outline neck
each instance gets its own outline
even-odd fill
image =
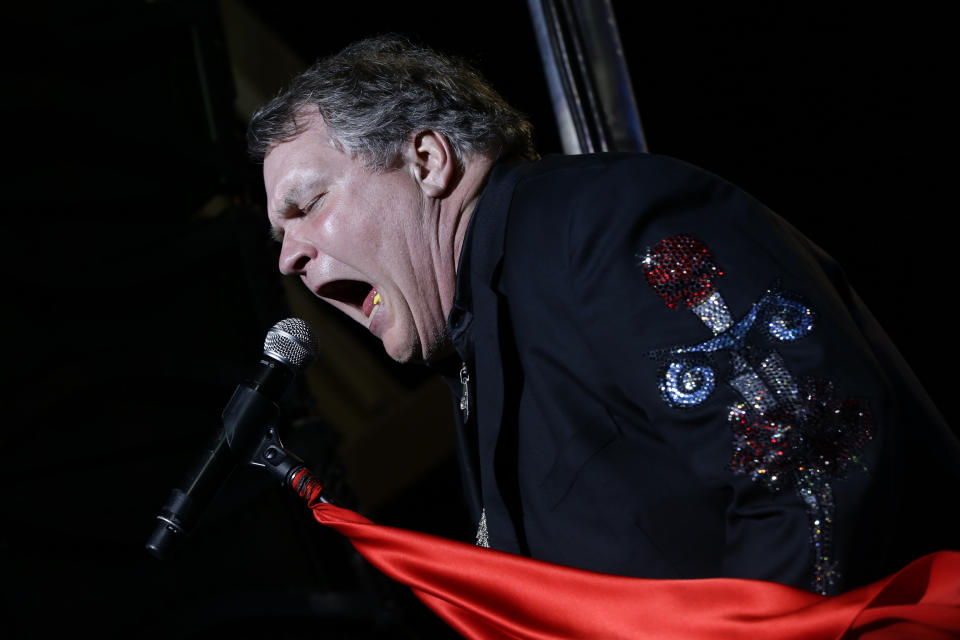
[[[462,202],[456,224],[454,236],[454,271],[458,271],[462,247],[470,221],[494,163],[489,158],[471,161],[464,173],[462,183],[467,186],[467,195]]]
[[[473,157],[466,160],[463,173],[452,193],[441,201],[439,237],[445,240],[439,244],[449,253],[442,258],[448,275],[439,282],[443,312],[448,315],[452,307],[460,258],[466,234],[470,221],[494,163],[493,159],[482,157]]]

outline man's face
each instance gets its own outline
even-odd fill
[[[361,162],[332,146],[321,118],[313,115],[313,121],[300,135],[271,149],[263,162],[269,219],[276,235],[282,242],[279,266],[283,274],[297,274],[311,291],[363,325],[382,341],[388,354],[396,360],[427,359],[443,341],[446,324],[437,283],[437,221],[434,209],[430,206],[409,164],[381,174],[365,168]]]

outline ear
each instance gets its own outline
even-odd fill
[[[408,143],[405,155],[408,164],[425,194],[434,198],[441,198],[448,194],[452,187],[456,177],[456,161],[452,148],[444,135],[432,130],[424,130],[413,135]]]

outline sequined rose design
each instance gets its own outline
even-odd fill
[[[824,480],[841,477],[850,462],[856,460],[860,449],[872,438],[874,428],[871,413],[856,400],[837,398],[833,384],[825,380],[807,379],[802,381],[795,406],[779,406],[762,413],[753,410],[745,403],[737,403],[730,408],[728,418],[734,434],[734,450],[731,466],[735,472],[749,474],[752,479],[764,482],[772,491],[796,485],[799,474],[810,474]]]
[[[856,400],[839,398],[831,382],[814,379],[795,379],[782,355],[770,345],[802,341],[814,331],[818,321],[814,308],[799,294],[782,289],[777,283],[761,295],[748,312],[736,322],[714,282],[723,274],[706,245],[688,235],[676,235],[665,238],[644,252],[641,261],[646,282],[670,309],[685,309],[697,316],[714,336],[702,342],[651,351],[648,355],[665,363],[659,374],[661,395],[667,404],[680,410],[702,405],[721,384],[735,391],[740,399],[728,408],[727,418],[733,433],[732,470],[777,491],[791,486],[803,502],[810,521],[810,540],[813,553],[812,589],[824,595],[838,590],[841,576],[831,550],[835,508],[832,482],[843,474],[851,462],[859,461],[860,450],[873,435],[873,421],[868,410]]]
[[[691,307],[704,300],[714,289],[714,280],[723,275],[710,251],[703,243],[687,235],[675,235],[663,239],[645,252],[641,260],[643,271],[647,282],[668,307],[675,309],[682,307]]]

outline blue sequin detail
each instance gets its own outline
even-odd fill
[[[813,330],[815,322],[815,314],[813,310],[797,297],[787,293],[782,293],[763,309],[763,321],[772,337],[782,341],[791,341],[796,340],[808,334]]]
[[[808,334],[813,330],[815,323],[815,312],[796,296],[778,289],[772,289],[767,291],[743,318],[732,327],[709,340],[699,344],[671,349],[665,352],[671,354],[696,353],[711,353],[726,350],[743,350],[752,331],[757,325],[765,326],[771,336],[782,341],[795,340]]]
[[[676,407],[688,407],[700,404],[710,395],[715,386],[715,374],[712,368],[708,366],[696,366],[695,363],[681,362],[671,362],[661,377],[660,387],[662,395],[669,405]]]
[[[716,383],[715,368],[701,364],[698,368],[686,363],[685,356],[695,356],[702,360],[711,358],[721,352],[729,352],[735,363],[738,383],[734,385],[752,406],[757,406],[758,400],[756,394],[763,384],[741,354],[745,353],[755,328],[779,341],[799,339],[814,329],[815,312],[798,296],[775,287],[767,291],[741,320],[721,333],[702,343],[651,352],[650,356],[670,364],[662,375],[660,386],[662,395],[669,405],[677,407],[690,407],[701,403],[708,398]],[[785,367],[776,367],[776,382],[770,385],[776,392],[792,385]],[[685,372],[686,378],[681,377],[680,371],[689,369],[704,378],[700,383]],[[744,373],[751,373],[756,382],[739,377]],[[715,326],[705,322],[712,330]]]

